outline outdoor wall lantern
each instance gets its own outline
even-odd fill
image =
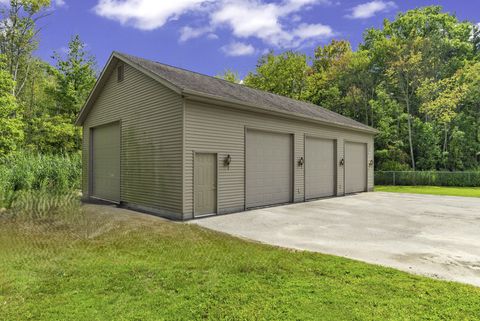
[[[342,158],[339,163],[340,166],[344,166],[345,165],[345,161],[344,158]]]
[[[372,160],[370,160],[369,163],[369,167],[372,167],[374,165],[374,161]]]
[[[231,162],[232,159],[230,154],[229,154],[225,157],[224,161],[224,165],[226,166],[229,166]]]
[[[300,157],[299,161],[298,159],[298,166],[303,166],[305,161],[303,157]]]

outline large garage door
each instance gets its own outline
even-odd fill
[[[336,186],[335,181],[336,177],[335,172],[336,168],[335,163],[335,140],[307,137],[305,143],[305,195],[306,199],[310,199],[322,197],[334,196],[336,193],[335,188]]]
[[[94,128],[92,131],[92,153],[91,157],[92,165],[92,196],[100,199],[117,202],[120,202],[120,129],[118,123],[115,123]]]
[[[247,208],[291,202],[292,198],[292,137],[288,134],[283,134],[248,130],[246,137],[246,206]]]
[[[359,143],[345,142],[345,190],[347,194],[350,193],[363,192],[367,190],[367,144]]]

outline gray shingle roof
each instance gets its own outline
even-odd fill
[[[121,53],[115,52],[116,55],[151,72],[167,82],[182,90],[192,91],[210,96],[213,96],[230,101],[237,101],[273,112],[286,113],[304,118],[311,119],[369,132],[376,133],[376,130],[359,122],[314,104],[297,100],[244,86],[245,85],[236,84],[217,78],[160,63],[137,57]]]

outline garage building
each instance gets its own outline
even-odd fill
[[[83,126],[83,195],[86,200],[102,200],[180,220],[185,220],[200,216],[241,211],[251,208],[296,202],[373,190],[373,140],[377,130],[315,105],[235,84],[216,78],[128,55],[114,52],[111,56],[77,119],[77,124]]]

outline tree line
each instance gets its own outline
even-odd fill
[[[465,170],[479,168],[480,162],[480,29],[469,21],[459,21],[454,15],[443,12],[440,6],[429,6],[401,13],[392,21],[385,20],[382,28],[365,30],[362,41],[356,49],[346,40],[334,40],[330,43],[316,48],[310,56],[300,52],[287,51],[277,55],[272,51],[259,58],[256,68],[242,80],[244,85],[313,103],[357,120],[379,130],[375,143],[376,168],[382,170]],[[39,43],[42,22],[52,14],[49,0],[12,0],[1,8],[0,33],[0,157],[19,151],[30,151],[46,154],[73,153],[81,148],[81,129],[73,125],[75,118],[94,85],[97,75],[95,58],[89,53],[78,35],[73,36],[65,49],[60,52],[52,52],[53,66],[33,55]],[[233,82],[241,82],[236,72],[227,71],[220,77]]]
[[[381,29],[367,29],[357,50],[353,50],[351,44],[345,40],[334,40],[329,44],[316,48],[311,57],[299,52],[289,51],[277,55],[271,52],[260,58],[255,70],[247,74],[243,81],[244,85],[268,91],[293,98],[311,102],[349,117],[379,130],[375,143],[376,168],[382,170],[464,170],[478,168],[480,156],[480,30],[472,23],[459,21],[454,15],[443,12],[440,6],[429,6],[398,14],[393,21],[385,20]],[[234,82],[239,82],[236,72],[228,71],[219,77]]]
[[[79,150],[81,143],[81,129],[73,125],[75,118],[96,80],[96,63],[94,57],[87,52],[84,44],[78,35],[73,36],[65,49],[58,52],[52,52],[54,66],[34,56],[34,52],[38,47],[42,22],[53,13],[49,0],[11,0],[0,8],[0,157],[20,151],[48,154],[71,153]]]

